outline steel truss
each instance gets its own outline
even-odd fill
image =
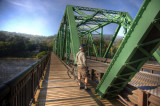
[[[70,62],[70,54],[72,54],[75,60],[75,57],[76,53],[80,50],[78,50],[80,43],[83,43],[83,38],[87,38],[87,42],[86,43],[88,50],[88,55],[90,55],[90,51],[92,47],[94,48],[95,56],[98,57],[106,57],[114,41],[121,26],[124,28],[124,34],[126,33],[133,20],[130,15],[126,12],[117,11],[109,10],[94,8],[85,7],[68,5],[66,8],[58,33],[57,37],[55,41],[54,50],[57,55],[62,59],[64,59],[64,55],[65,55],[67,62],[68,65]],[[118,24],[118,26],[117,30],[116,30],[112,40],[109,45],[109,46],[103,54],[102,48],[103,50],[103,27],[110,24],[110,23],[114,23]],[[95,30],[99,35],[100,37],[100,50],[97,50],[92,34]],[[101,29],[100,33],[96,30]]]
[[[110,64],[108,68],[102,78],[100,83],[99,84],[96,89],[96,93],[97,93],[102,97],[106,96],[107,97],[113,97],[117,96],[120,92],[133,77],[140,69],[144,64],[154,53],[155,58],[160,61],[160,55],[159,50],[156,49],[160,46],[160,6],[159,8],[160,1],[158,0],[145,0],[142,5],[128,32],[125,37]]]
[[[113,97],[117,96],[120,92],[132,78],[139,70],[146,61],[147,61],[153,54],[160,63],[160,54],[159,50],[157,50],[160,45],[160,10],[159,3],[160,5],[160,0],[145,0],[134,21],[133,22],[130,15],[126,12],[108,10],[93,8],[77,6],[73,6],[69,5],[67,6],[59,29],[58,34],[53,47],[55,53],[62,59],[66,59],[66,63],[70,65],[70,57],[72,53],[74,59],[74,63],[76,54],[79,50],[80,43],[83,43],[83,38],[86,37],[86,44],[88,48],[88,55],[90,55],[91,48],[94,48],[95,56],[106,57],[115,39],[120,28],[123,27],[125,36],[119,48],[113,58],[112,61],[103,76],[100,83],[98,85],[95,92],[102,97],[106,96],[109,97]],[[111,23],[115,23],[119,25],[118,26],[108,47],[104,53],[102,52],[103,44],[103,27]],[[101,29],[99,33],[100,37],[100,50],[97,50],[92,33],[93,32],[99,30],[97,29]]]

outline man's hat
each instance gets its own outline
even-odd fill
[[[81,44],[79,48],[79,49],[87,47],[84,45],[86,44]]]

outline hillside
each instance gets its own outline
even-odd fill
[[[39,48],[38,52],[52,50],[54,36],[45,37],[45,36],[34,35],[19,33],[3,31],[0,31],[0,57],[29,57],[33,55],[34,55],[33,52],[34,51],[38,48]]]

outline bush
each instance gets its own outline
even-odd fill
[[[39,53],[36,55],[36,58],[40,59],[41,58],[47,54],[49,52],[45,51],[43,51]]]

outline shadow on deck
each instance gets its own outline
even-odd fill
[[[67,70],[66,68],[56,56],[52,53],[51,55],[51,59],[49,67],[47,72],[46,72],[44,80],[42,82],[38,96],[38,100],[36,102],[36,106],[55,105],[70,105],[68,106],[75,105],[88,105],[96,106],[100,105],[101,106],[109,105],[124,106],[119,101],[115,99],[113,100],[100,99],[98,95],[94,94],[94,90],[95,88],[90,85],[89,84],[89,88],[91,88],[91,91],[80,90],[78,85],[76,81],[72,79],[69,78],[67,74]]]

